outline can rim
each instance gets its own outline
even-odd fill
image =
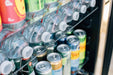
[[[66,53],[70,51],[69,46],[65,44],[60,44],[57,48],[58,51],[62,53]],[[60,47],[67,47],[68,49],[69,50],[64,50],[66,51],[62,50],[59,50]]]
[[[53,53],[48,54],[47,59],[49,62],[57,62],[61,61],[62,58],[60,54],[55,52]],[[57,55],[61,58],[58,60],[49,60],[50,57],[54,55]]]
[[[52,69],[52,68],[51,64],[47,61],[41,61],[37,63],[35,67],[35,68],[37,72],[42,74],[47,73],[49,73]],[[37,67],[41,64],[44,63],[48,64],[48,68],[44,71],[43,71],[39,69],[37,71]]]

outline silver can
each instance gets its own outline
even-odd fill
[[[63,75],[70,75],[71,73],[71,52],[68,45],[64,44],[60,44],[57,48],[57,51],[61,54],[62,58],[63,71]]]
[[[51,40],[50,42],[44,43],[45,46],[47,50],[47,55],[54,52],[55,46],[56,48],[55,40]]]
[[[52,75],[52,68],[50,63],[46,61],[42,61],[38,63],[37,63],[35,67],[36,73],[39,75]]]
[[[38,61],[41,61],[46,60],[47,55],[47,51],[45,47],[43,46],[36,46],[34,47],[35,53],[35,54],[37,57]]]
[[[60,54],[56,53],[50,53],[47,57],[47,59],[50,63],[52,67],[52,75],[62,75],[62,63]]]

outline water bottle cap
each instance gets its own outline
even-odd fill
[[[87,10],[87,6],[86,5],[82,5],[80,11],[82,14],[85,14]]]
[[[79,17],[79,12],[74,12],[73,15],[73,20],[78,21]]]
[[[33,49],[31,47],[27,46],[23,49],[22,54],[23,59],[27,59],[31,57],[33,53]]]
[[[96,0],[91,0],[90,5],[90,7],[95,7],[96,3]]]
[[[44,42],[49,42],[51,39],[50,40],[51,34],[48,32],[44,32],[41,37],[41,40]]]
[[[64,21],[62,21],[59,25],[59,30],[64,31],[65,31],[68,26],[66,22]]]
[[[13,64],[11,62],[6,60],[6,61],[3,62],[0,66],[0,73],[3,74],[7,75],[11,72],[13,68]]]

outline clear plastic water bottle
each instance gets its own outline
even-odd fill
[[[96,5],[96,0],[80,0],[81,3],[86,5],[88,7],[95,7]]]
[[[33,52],[33,50],[28,44],[23,36],[19,34],[15,34],[17,35],[12,36],[4,41],[2,47],[3,52],[5,53],[10,60],[14,60],[15,64],[16,63],[18,62],[19,64],[21,59],[22,59],[26,60],[30,58],[32,56]],[[18,67],[17,64],[16,67]]]
[[[0,50],[0,74],[7,75],[12,71],[13,67],[13,63],[12,62],[8,60],[7,56]]]
[[[65,31],[65,30],[67,27],[68,26],[61,23],[63,20],[64,19],[62,15],[61,17],[62,14],[59,10],[58,13],[54,12],[54,13],[51,14],[53,15],[49,15],[45,20],[45,24],[47,29],[45,30],[51,33],[54,33],[60,30],[61,31]]]
[[[84,4],[83,4],[79,1],[73,1],[73,4],[72,4],[75,12],[79,12],[80,13],[85,14],[87,10],[87,6]]]
[[[60,12],[62,12],[62,16],[64,16],[64,22],[65,20],[67,24],[69,22],[72,21],[73,11],[73,9],[70,9],[72,8],[67,5],[64,6],[59,9]]]
[[[45,10],[47,14],[48,12],[48,14],[56,10],[57,10],[58,4],[57,0],[45,0]]]
[[[40,22],[40,21],[33,24],[34,25],[29,26],[24,30],[23,35],[27,40],[29,43],[39,43],[43,41],[44,42],[45,42],[51,38],[48,36],[52,34],[48,34],[44,32],[48,29],[43,25],[44,24]],[[48,39],[44,39],[47,37],[48,37]],[[45,28],[46,28],[46,29],[45,30]]]

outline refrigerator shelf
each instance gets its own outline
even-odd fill
[[[80,21],[74,22],[75,23],[71,25],[73,25],[69,30],[69,31],[73,29],[77,26],[87,18],[92,15],[92,14],[98,10],[98,7],[93,8],[91,11],[90,11],[85,14],[87,15],[82,16],[84,17],[78,20]],[[26,66],[30,63],[28,62],[32,62],[35,58],[36,59],[37,56],[32,56],[30,60],[29,58],[29,61],[24,65],[20,67],[22,68],[20,68],[14,72],[12,73],[11,74],[11,75],[15,75],[20,71]],[[80,69],[82,69],[85,64],[86,64],[89,59],[90,58],[86,58],[86,62],[85,60],[84,65],[83,63]],[[56,42],[63,36],[60,37],[56,40],[54,41]],[[65,31],[64,34],[66,33]]]

